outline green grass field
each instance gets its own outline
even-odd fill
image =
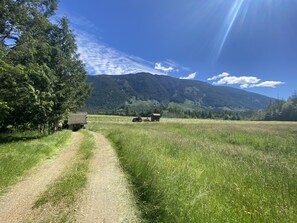
[[[58,151],[62,149],[71,136],[71,131],[63,131],[52,135],[47,135],[36,132],[29,132],[9,134],[1,134],[0,137],[0,194],[4,192],[6,188],[16,182],[18,178],[25,174],[29,170],[36,165],[46,159],[48,159],[55,155]]]
[[[88,129],[103,132],[113,143],[118,153],[122,165],[129,176],[134,187],[136,196],[144,219],[148,222],[297,222],[297,123],[265,122],[236,122],[230,121],[162,119],[160,123],[132,123],[131,118],[111,116],[90,116],[89,120]]]

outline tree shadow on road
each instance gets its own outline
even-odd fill
[[[40,133],[37,131],[27,131],[25,132],[7,133],[1,133],[0,136],[0,145],[3,144],[15,142],[23,141],[29,141],[39,139],[48,136],[48,134],[44,133]]]

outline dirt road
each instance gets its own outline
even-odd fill
[[[98,149],[95,151],[95,155],[92,161],[90,169],[89,180],[87,187],[83,195],[79,205],[79,210],[77,214],[77,222],[87,223],[92,222],[104,223],[133,222],[139,222],[138,213],[132,196],[128,188],[128,183],[120,167],[116,154],[114,150],[106,138],[102,135],[98,133],[94,133]]]
[[[82,133],[73,133],[71,140],[67,148],[59,155],[54,159],[45,161],[45,162],[36,168],[32,170],[30,174],[22,181],[18,183],[14,186],[5,194],[0,198],[0,223],[8,223],[23,222],[29,214],[34,203],[37,199],[39,195],[43,193],[47,188],[49,184],[53,183],[64,170],[73,163],[78,149],[83,137]]]

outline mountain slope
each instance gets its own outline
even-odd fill
[[[220,109],[236,111],[253,110],[262,109],[266,108],[272,98],[261,95],[234,88],[218,86],[214,86],[204,82],[193,80],[182,80],[166,76],[153,75],[148,73],[139,73],[137,74],[132,74],[115,76],[109,75],[88,76],[87,81],[93,85],[93,90],[91,95],[86,102],[86,110],[92,113],[123,109],[135,105],[151,106],[156,107],[160,106],[167,107],[171,105],[179,105],[183,107],[194,109],[202,108],[203,109]]]

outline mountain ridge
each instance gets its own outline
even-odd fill
[[[247,91],[230,87],[220,86],[215,86],[208,83],[196,80],[191,80],[179,79],[163,75],[155,75],[148,73],[135,73],[137,74],[117,75],[105,75],[87,76],[87,82],[91,83],[93,87],[91,95],[87,100],[85,110],[93,113],[122,110],[137,106],[140,108],[142,106],[155,108],[157,107],[180,106],[186,109],[221,110],[237,111],[236,112],[251,110],[265,109],[273,98]]]

